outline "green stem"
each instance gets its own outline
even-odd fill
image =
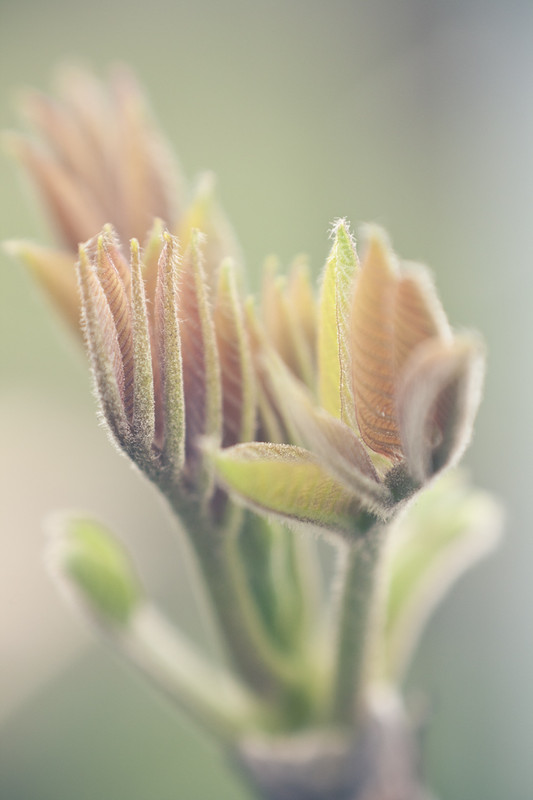
[[[169,496],[171,507],[185,527],[210,601],[211,612],[232,665],[255,691],[262,697],[281,698],[301,679],[301,666],[289,657],[285,656],[269,642],[254,605],[251,601],[236,550],[235,532],[215,526],[208,513],[199,512],[197,504],[187,504],[182,497]]]
[[[186,710],[205,727],[221,739],[231,740],[255,726],[268,727],[274,723],[273,715],[240,681],[223,669],[210,664],[175,627],[171,625],[155,607],[145,604],[135,614],[123,634],[115,637],[114,642],[127,659],[145,674],[155,686]]]
[[[331,715],[334,722],[353,725],[354,718],[360,710],[362,685],[365,671],[374,643],[373,631],[375,630],[379,596],[379,571],[385,530],[381,523],[374,522],[356,541],[345,546],[341,552],[341,588],[338,600],[337,612],[338,616],[337,643],[333,670]]]

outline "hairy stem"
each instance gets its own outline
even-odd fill
[[[341,583],[337,607],[338,621],[336,651],[333,670],[331,712],[332,720],[337,723],[351,725],[360,710],[362,687],[365,669],[374,643],[372,633],[375,628],[379,597],[379,572],[385,530],[381,523],[376,522],[354,542],[347,545],[340,553]]]

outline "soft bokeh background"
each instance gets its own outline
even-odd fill
[[[531,531],[531,405],[533,148],[533,6],[530,0],[323,0],[151,2],[0,0],[0,126],[15,126],[14,89],[29,84],[48,89],[56,63],[66,59],[82,60],[102,73],[117,58],[132,64],[150,93],[154,110],[179,151],[187,175],[209,166],[218,174],[221,197],[242,241],[253,284],[262,258],[273,250],[285,260],[303,249],[318,273],[328,249],[327,228],[336,215],[385,223],[400,254],[431,264],[452,323],[482,330],[490,353],[485,401],[467,462],[478,484],[495,491],[507,505],[507,537],[500,551],[463,579],[432,620],[409,679],[409,689],[425,692],[432,710],[423,742],[427,779],[441,800],[529,800],[533,795],[533,626],[533,537]],[[106,519],[129,540],[148,582],[186,628],[197,625],[178,545],[158,500],[110,447],[96,422],[85,364],[20,267],[1,254],[0,323],[0,797],[4,800],[175,800],[244,800],[246,794],[209,744],[183,720],[169,711],[70,615],[48,581],[42,562],[42,518],[59,507],[86,507]],[[46,230],[13,166],[0,160],[0,237],[47,238]]]

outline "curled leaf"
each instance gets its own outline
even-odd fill
[[[470,439],[474,419],[480,402],[484,363],[482,344],[476,336],[460,336],[447,345],[436,339],[428,340],[415,351],[407,365],[398,390],[397,404],[403,448],[408,468],[413,477],[422,483],[445,467],[455,464],[464,451]]]

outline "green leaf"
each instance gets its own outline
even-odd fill
[[[66,515],[51,522],[52,533],[55,537],[49,555],[52,568],[83,603],[102,623],[117,626],[126,626],[142,599],[142,592],[138,578],[125,551],[104,526],[88,517],[77,515]]]
[[[346,422],[351,428],[356,429],[355,413],[351,380],[351,360],[349,346],[349,332],[351,303],[354,281],[358,266],[356,251],[347,223],[340,219],[334,230],[334,243],[326,264],[322,285],[319,309],[318,348],[319,384],[318,389],[319,399],[323,408],[334,416]]]
[[[279,648],[290,652],[295,650],[300,643],[306,621],[305,570],[308,565],[306,557],[300,559],[299,544],[304,539],[281,525],[257,516],[250,512],[246,512],[243,525],[239,534],[239,553],[245,565],[244,573],[252,596],[251,601],[255,602],[265,630]]]
[[[354,431],[342,421],[317,406],[308,390],[289,370],[276,353],[266,348],[263,361],[273,395],[277,398],[284,425],[291,434],[292,441],[314,453],[324,467],[351,491],[355,492],[367,510],[375,512],[381,517],[388,516],[392,498],[386,486],[381,482],[364,446]]]
[[[413,650],[432,611],[458,577],[489,550],[493,547],[498,538],[502,522],[502,512],[497,502],[487,493],[470,487],[461,471],[450,471],[430,488],[421,493],[395,527],[391,544],[385,627],[385,649],[386,667],[389,674],[397,675],[404,671]]]
[[[317,457],[304,449],[289,445],[266,443],[249,443],[216,452],[213,456],[216,470],[221,481],[246,504],[262,513],[273,514],[289,522],[300,522],[349,535],[355,530],[355,522],[361,510],[359,499],[325,469]]]

